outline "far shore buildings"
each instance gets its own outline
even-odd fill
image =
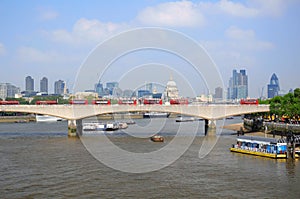
[[[231,100],[241,99],[249,97],[248,96],[248,76],[246,75],[246,71],[247,70],[243,69],[239,71],[241,72],[237,72],[237,70],[233,70],[233,72],[232,76],[229,81],[228,94],[227,98]]]
[[[164,92],[164,97],[166,101],[169,101],[171,99],[178,99],[179,97],[179,93],[176,83],[173,79],[171,75],[169,82],[168,80],[166,87],[166,88]]]
[[[10,98],[15,98],[17,94],[20,94],[20,88],[15,86],[10,83],[0,83],[0,98],[3,100],[9,97]]]
[[[270,84],[268,84],[268,98],[272,98],[279,95],[280,88],[279,84],[279,80],[275,73],[273,73],[270,80]]]

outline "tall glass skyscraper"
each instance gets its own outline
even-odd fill
[[[34,90],[34,80],[31,76],[27,76],[25,79],[25,90],[29,92],[33,92]]]
[[[64,81],[60,80],[59,80],[55,82],[54,85],[54,94],[58,95],[62,95],[66,93],[66,83]]]
[[[248,77],[246,74],[246,70],[242,69],[244,70],[240,70],[240,72],[237,72],[237,70],[233,70],[233,74],[229,81],[228,94],[227,98],[230,99],[240,99],[247,98],[248,96]]]
[[[45,77],[43,77],[40,81],[40,92],[47,93],[48,93],[48,79]]]
[[[279,80],[275,73],[274,72],[270,80],[270,84],[268,84],[268,98],[272,98],[278,95],[280,90],[279,81]]]

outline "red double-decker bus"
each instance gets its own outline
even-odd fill
[[[109,99],[99,99],[97,100],[92,100],[92,104],[97,105],[111,105],[111,100]]]
[[[137,100],[133,99],[135,100],[131,99],[123,100],[125,99],[121,100],[119,100],[118,103],[120,105],[137,105]]]
[[[88,100],[74,99],[76,100],[71,100],[69,103],[73,105],[87,105],[88,104]]]
[[[147,98],[143,99],[142,98],[142,103],[140,104],[149,105],[162,105],[163,101],[162,103],[162,99],[156,98],[152,98],[146,99]]]
[[[41,101],[43,100],[38,100],[38,102],[37,100],[35,104],[38,105],[53,105],[58,104],[56,100],[45,100]]]
[[[173,105],[187,105],[188,103],[188,99],[183,98],[181,99],[170,99],[170,104]]]
[[[0,105],[19,105],[20,103],[20,102],[16,100],[12,100],[10,101],[0,101]]]
[[[240,102],[241,105],[258,105],[259,103],[258,99],[241,99]]]

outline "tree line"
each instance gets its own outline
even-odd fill
[[[296,88],[293,93],[289,93],[283,96],[276,96],[273,98],[259,101],[260,104],[269,104],[270,106],[270,111],[268,114],[276,116],[279,118],[286,117],[286,118],[299,120],[300,112],[300,88]]]

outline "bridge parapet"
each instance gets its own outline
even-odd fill
[[[209,104],[203,105],[139,105],[135,106],[131,105],[112,105],[108,106],[94,105],[0,105],[0,111],[5,112],[21,112],[48,115],[59,117],[66,119],[73,120],[82,119],[98,115],[110,113],[135,112],[166,112],[192,116],[212,120],[224,118],[229,116],[245,114],[249,113],[262,112],[269,112],[269,105],[231,105]]]

